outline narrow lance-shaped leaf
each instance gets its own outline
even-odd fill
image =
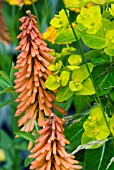
[[[22,131],[18,131],[20,132],[15,132],[15,134],[27,140],[34,142],[35,141],[34,136],[30,133]]]
[[[12,86],[12,82],[8,74],[1,70],[0,71],[1,78],[2,76],[5,81],[6,79],[6,82],[10,85],[8,86]]]

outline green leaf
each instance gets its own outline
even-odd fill
[[[92,72],[92,75],[94,79],[94,81],[99,93],[99,95],[101,95],[109,93],[110,91],[114,86],[114,66],[111,64],[107,62],[107,63],[102,64],[95,67]]]
[[[8,100],[4,102],[3,101],[0,105],[0,109],[1,108],[10,103],[14,101],[15,100]]]
[[[74,151],[76,148],[77,147],[81,144],[81,138],[83,131],[83,124],[85,121],[87,116],[84,115],[84,116],[78,114],[74,114],[76,115],[67,116],[65,120],[66,123],[68,123],[68,125],[65,129],[65,133],[64,131],[65,136],[70,142],[71,143],[67,146],[66,146],[69,151],[70,152]],[[72,123],[69,123],[70,122]]]
[[[89,78],[89,73],[85,64],[84,64],[80,66],[80,69],[83,75],[83,80],[85,80],[88,76]],[[87,64],[89,68],[90,72],[92,72],[93,68],[93,64],[91,63],[87,63]]]
[[[106,170],[113,170],[114,168],[114,157],[112,157],[108,165],[107,166]]]
[[[6,79],[6,82],[10,85],[8,86],[12,86],[13,85],[11,80],[10,79],[9,75],[3,71],[1,69],[0,72],[1,78],[2,76],[5,81]]]
[[[76,54],[72,55],[68,58],[69,65],[70,64],[71,65],[76,65],[76,66],[81,64],[82,60],[81,56]]]
[[[113,56],[114,54],[114,49],[112,49],[112,45],[109,46],[104,49],[105,53],[111,56]],[[113,45],[114,47],[114,42]]]
[[[62,71],[60,75],[61,81],[61,86],[66,86],[69,80],[70,74],[70,72],[66,71]]]
[[[65,12],[63,8],[59,13],[60,20],[63,25],[68,25],[69,22]],[[67,9],[67,13],[69,17],[69,11]]]
[[[3,89],[4,88],[10,87],[9,83],[2,77],[0,75],[0,85]]]
[[[24,163],[25,167],[29,166],[34,159],[35,158],[30,158],[28,157],[26,158]]]
[[[49,75],[49,76],[45,83],[45,87],[49,89],[50,90],[54,90],[58,88],[59,86],[60,88],[60,82],[59,77],[51,75]]]
[[[114,87],[110,92],[109,94],[112,100],[114,101]]]
[[[65,44],[67,43],[76,41],[76,40],[71,28],[66,30],[62,33],[60,34],[59,34],[55,40],[56,43]],[[75,29],[75,32],[79,39],[80,36],[80,33]]]
[[[83,78],[84,79],[82,71],[79,69],[75,70],[74,70],[72,74],[72,80],[75,82],[81,82],[79,83],[83,82]]]
[[[66,25],[67,26],[69,22],[65,13],[64,9],[62,9],[59,13],[59,15],[55,15],[55,17],[51,20],[50,24],[54,27],[56,28],[65,27],[66,29]],[[67,13],[69,16],[69,12],[67,9]]]
[[[76,92],[75,94],[78,95],[90,95],[95,94],[95,90],[93,86],[92,82],[90,78],[87,78],[82,84],[82,89],[81,90]]]
[[[62,24],[61,23],[59,18],[55,17],[51,20],[50,24],[54,27],[57,28],[61,27]]]
[[[12,63],[12,64],[10,72],[10,79],[13,83],[14,79],[14,75],[15,71],[14,65],[15,66],[13,62]]]
[[[70,81],[69,83],[69,87],[71,91],[78,91],[82,89],[82,84],[78,82]]]
[[[0,147],[6,149],[10,148],[11,146],[11,142],[12,142],[10,137],[4,130],[0,130]]]
[[[34,136],[30,133],[22,131],[18,131],[20,132],[15,132],[15,134],[25,139],[30,141],[35,142],[35,140]]]
[[[114,137],[114,113],[110,119],[110,129]]]
[[[12,87],[8,87],[4,89],[5,90],[0,91],[0,94],[9,92],[10,93],[15,93],[14,88]]]
[[[87,150],[86,151],[85,156],[86,166],[86,170],[104,170],[106,169],[108,164],[109,164],[111,158],[113,157],[114,153],[114,148],[111,141],[109,140],[108,142],[101,147],[97,149]]]
[[[61,87],[60,88],[58,91],[57,95],[57,99],[59,103],[60,102],[64,101],[68,99],[72,96],[74,92],[71,91],[68,85],[67,86]]]
[[[86,46],[88,46],[90,48],[97,49],[101,49],[107,46],[106,45],[106,44],[104,35],[98,31],[96,34],[92,35],[86,33],[86,32],[82,34],[81,39],[82,37],[82,40]]]
[[[98,50],[91,50],[85,53],[85,57],[88,59],[91,59],[92,61],[92,59],[97,57],[97,56],[101,55],[101,52]]]

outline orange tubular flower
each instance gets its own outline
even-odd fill
[[[19,71],[15,73],[16,77],[15,84],[16,82],[15,88],[17,93],[20,93],[17,99],[16,98],[16,102],[20,102],[21,103],[17,106],[17,110],[14,116],[18,116],[22,115],[18,122],[18,126],[23,126],[21,130],[24,131],[29,132],[33,130],[34,126],[34,120],[38,120],[39,122],[43,121],[44,117],[45,116],[49,116],[53,113],[52,111],[52,107],[64,114],[67,113],[63,110],[65,109],[60,108],[51,102],[56,99],[54,95],[47,91],[45,87],[44,83],[48,76],[48,75],[52,73],[47,69],[50,64],[54,59],[54,57],[47,53],[54,51],[47,47],[47,45],[43,40],[41,33],[38,30],[37,23],[35,19],[35,16],[30,13],[30,11],[27,11],[28,16],[24,17],[21,18],[20,21],[23,25],[19,27],[22,32],[18,35],[17,39],[21,39],[19,46],[15,49],[17,50],[21,50],[21,53],[18,55],[17,60],[16,66],[15,68]]]
[[[37,144],[36,145],[31,151],[31,155],[28,157],[32,158],[36,158],[35,159],[31,164],[30,169],[39,170],[75,170],[82,169],[82,167],[78,165],[75,165],[79,162],[76,160],[74,160],[74,156],[70,154],[68,154],[65,150],[65,144],[69,144],[69,141],[65,139],[65,137],[63,134],[64,129],[63,129],[62,125],[64,122],[64,120],[60,118],[53,114],[51,114],[49,119],[39,124],[39,125],[44,128],[42,129],[37,133],[41,135],[36,141]]]

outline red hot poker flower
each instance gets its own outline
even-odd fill
[[[15,102],[20,102],[20,103],[17,107],[17,112],[16,110],[15,116],[23,116],[19,119],[18,124],[19,126],[23,126],[21,130],[24,131],[29,132],[33,130],[34,126],[34,120],[39,120],[40,123],[43,120],[44,116],[49,116],[53,113],[52,111],[52,107],[64,114],[66,112],[61,108],[52,103],[55,99],[56,100],[55,96],[46,90],[44,83],[47,78],[51,73],[48,69],[48,67],[50,64],[54,59],[55,58],[48,53],[54,51],[50,49],[49,49],[46,44],[43,40],[42,36],[38,29],[37,23],[35,19],[35,16],[30,13],[30,11],[27,11],[28,16],[27,16],[20,18],[20,22],[23,24],[19,27],[22,32],[16,37],[21,40],[18,47],[17,46],[16,50],[21,50],[21,53],[18,55],[17,60],[16,66],[15,68],[19,71],[15,73],[16,77],[15,83],[16,83],[15,87],[16,91],[19,95]]]
[[[53,114],[51,114],[49,119],[39,124],[39,125],[44,128],[42,129],[37,133],[41,135],[36,141],[36,143],[35,147],[31,150],[31,155],[28,157],[32,158],[36,158],[35,159],[31,164],[30,169],[39,170],[77,170],[82,169],[82,167],[78,165],[75,165],[79,162],[76,160],[74,160],[74,156],[70,154],[68,154],[65,150],[65,144],[69,144],[69,141],[65,139],[65,137],[63,133],[64,129],[62,126],[62,125],[64,122],[64,120],[60,118]]]

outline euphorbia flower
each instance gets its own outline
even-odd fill
[[[42,123],[39,124],[39,125],[44,128],[42,129],[37,133],[40,135],[42,135],[36,140],[36,144],[35,146],[31,151],[31,155],[28,157],[32,158],[36,158],[35,159],[31,164],[30,169],[39,170],[75,170],[82,169],[82,166],[76,165],[79,162],[76,160],[74,160],[74,156],[70,154],[68,154],[65,150],[65,144],[69,144],[69,142],[65,137],[63,133],[64,129],[62,126],[62,125],[64,122],[64,120],[60,118],[53,114],[51,114],[49,119],[48,119]]]
[[[66,113],[63,109],[52,103],[55,99],[56,100],[55,96],[46,90],[44,83],[47,78],[51,73],[52,72],[47,69],[50,64],[54,59],[54,57],[47,53],[54,51],[47,47],[47,45],[43,40],[41,33],[38,30],[37,23],[35,19],[35,16],[30,13],[30,11],[28,11],[28,16],[20,18],[20,22],[22,23],[22,26],[20,26],[20,30],[22,31],[17,38],[21,40],[19,46],[15,49],[17,50],[21,50],[21,52],[17,58],[17,63],[15,68],[19,71],[15,73],[16,77],[15,84],[16,82],[16,84],[15,88],[17,93],[20,93],[16,102],[20,102],[21,103],[17,106],[17,110],[14,116],[18,116],[22,115],[18,122],[19,126],[23,126],[22,131],[26,131],[29,132],[33,130],[34,126],[34,120],[38,120],[38,118],[40,122],[43,120],[44,116],[49,116],[53,113],[52,108],[56,109],[62,113]]]

